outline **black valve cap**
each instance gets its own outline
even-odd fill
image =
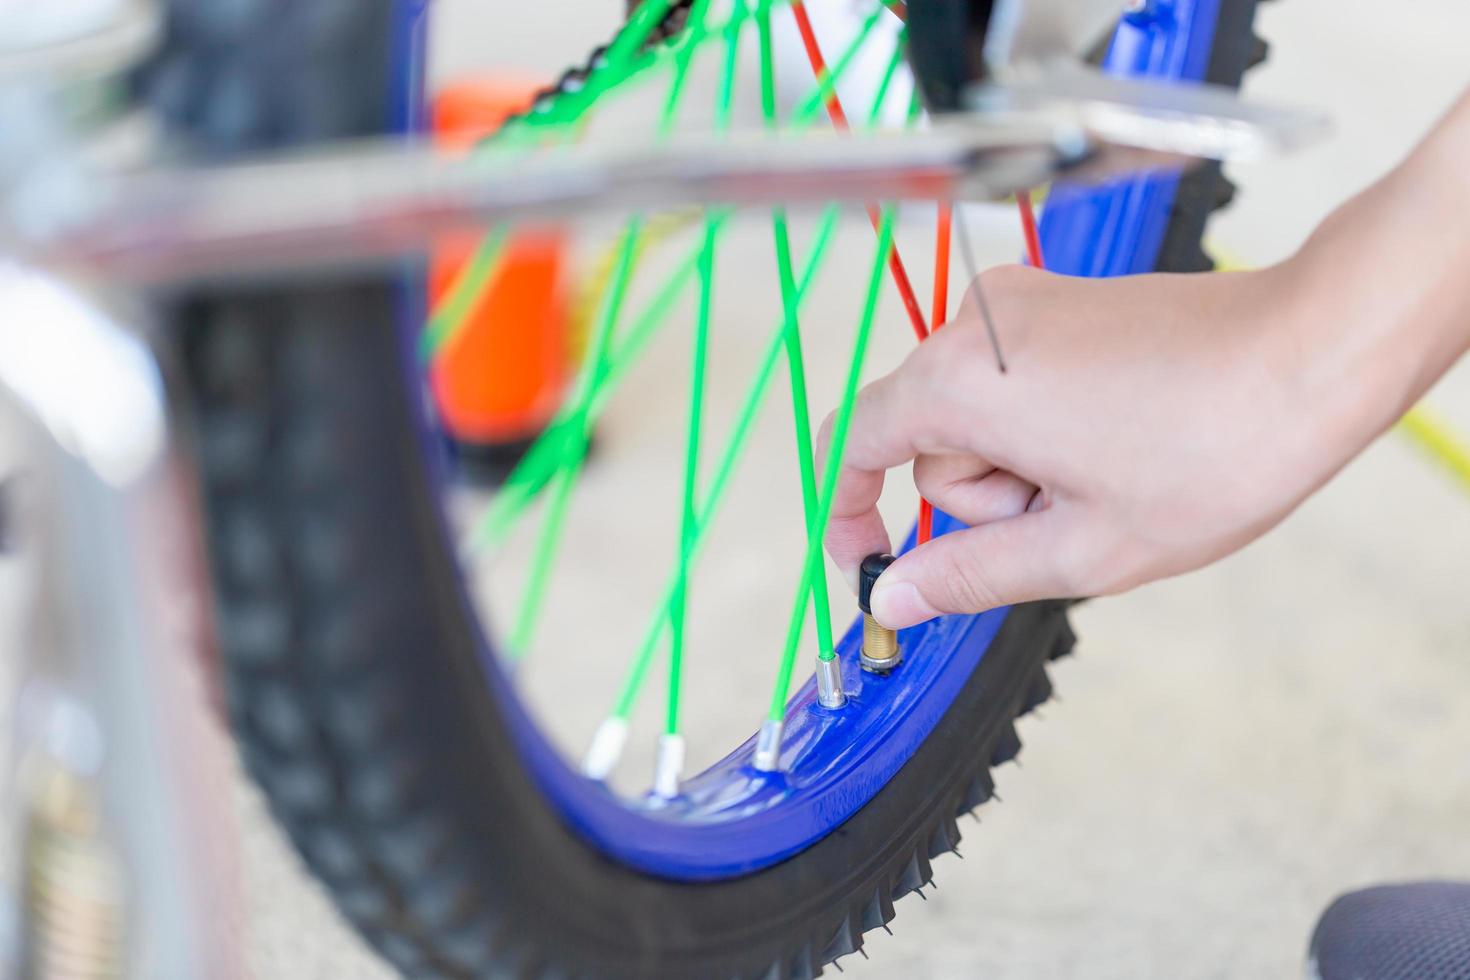
[[[896,559],[894,555],[874,553],[866,557],[861,564],[859,581],[858,602],[860,609],[865,613],[871,614],[870,599],[873,586],[879,577]]]

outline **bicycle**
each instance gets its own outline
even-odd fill
[[[134,283],[184,279],[150,293],[161,322],[154,345],[175,384],[170,413],[143,365],[129,420],[144,412],[148,436],[121,461],[84,426],[63,423],[57,437],[96,470],[94,503],[155,466],[173,416],[182,454],[197,467],[225,698],[245,762],[307,861],[366,939],[405,974],[809,976],[861,947],[863,934],[892,920],[895,901],[932,881],[931,861],[958,844],[957,818],[993,795],[991,769],[1020,751],[1013,720],[1051,696],[1046,664],[1073,646],[1061,601],[942,620],[895,637],[903,660],[863,664],[863,624],[837,635],[820,550],[832,475],[814,456],[800,320],[842,212],[827,204],[799,264],[788,198],[858,202],[913,195],[939,199],[935,298],[927,315],[916,295],[893,206],[868,207],[875,233],[841,403],[851,406],[882,294],[893,284],[918,338],[945,321],[953,196],[1021,192],[1059,176],[1030,242],[1031,262],[1074,274],[1204,270],[1203,224],[1232,192],[1215,164],[1068,187],[1064,178],[1116,166],[1105,149],[1140,143],[1146,164],[1176,163],[1179,151],[1225,155],[1303,136],[1306,120],[1245,110],[1215,90],[1191,95],[1107,81],[1107,75],[1232,86],[1265,49],[1250,31],[1255,1],[1164,0],[1130,5],[1098,56],[1104,76],[1051,69],[1048,57],[1092,41],[1118,11],[1096,4],[1049,23],[1035,5],[952,2],[871,4],[857,37],[831,60],[800,3],[646,0],[606,49],[566,76],[476,155],[452,159],[411,151],[121,178],[96,211],[39,232],[45,257]],[[420,379],[495,269],[511,224],[612,202],[630,211],[583,359],[581,379],[468,531],[470,540],[505,548],[518,522],[540,505],[542,523],[503,655],[493,653],[445,502],[448,479]],[[691,386],[669,576],[615,698],[577,769],[565,763],[517,687],[548,611],[546,583],[597,421],[685,290],[694,298]],[[161,29],[165,43],[136,84],[159,118],[206,157],[418,128],[422,2],[299,6],[274,23],[268,5],[229,7],[179,0]],[[801,523],[794,600],[780,627],[775,683],[758,733],[703,771],[686,776],[684,675],[694,633],[691,574],[780,364],[790,377]],[[737,205],[767,205],[779,309],[711,471],[707,451],[715,263]],[[837,83],[860,49],[900,15],[908,36],[893,48],[867,115],[871,124],[890,100],[907,52],[918,78],[904,115],[917,125],[923,106],[960,113],[910,137],[789,138],[824,117],[850,128]],[[493,226],[440,307],[416,318],[415,272],[382,261],[426,236],[488,220]],[[650,793],[626,799],[608,788],[666,636],[666,700]],[[670,81],[648,139],[608,151],[564,144],[660,72]],[[648,211],[678,203],[700,207],[668,279],[643,298],[633,283]],[[789,122],[779,120],[771,35],[789,13],[815,74]],[[763,141],[729,139],[741,46],[756,45]],[[681,142],[677,113],[697,66],[714,65],[715,108],[706,134]],[[792,691],[808,618],[815,640],[814,679]],[[955,526],[926,507],[908,543]],[[840,452],[846,409],[839,408],[833,444]],[[575,680],[553,674],[552,695]]]

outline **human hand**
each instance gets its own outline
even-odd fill
[[[902,555],[879,579],[872,598],[873,615],[886,626],[899,629],[947,612],[974,612],[1028,599],[1112,593],[1203,565],[1239,548],[1278,522],[1345,461],[1336,445],[1314,438],[1310,386],[1301,383],[1287,320],[1296,315],[1290,268],[1208,275],[1155,275],[1106,280],[1070,279],[1015,266],[987,271],[981,282],[1008,359],[1009,373],[1000,374],[971,290],[957,318],[919,347],[896,371],[864,388],[856,404],[826,540],[830,555],[851,580],[864,555],[891,549],[876,504],[887,469],[913,460],[915,483],[924,497],[970,526]],[[820,437],[819,459],[824,457],[831,419]]]

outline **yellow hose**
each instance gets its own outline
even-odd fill
[[[587,339],[610,282],[620,246],[618,242],[613,242],[602,249],[592,263],[591,270],[575,288],[570,314],[569,348],[575,361],[580,361],[585,352]],[[635,247],[634,262],[640,262],[646,252],[659,247],[698,221],[702,212],[695,210],[682,210],[656,214],[647,219]]]
[[[1463,490],[1470,493],[1470,443],[1460,436],[1430,407],[1421,403],[1408,410],[1395,429],[1411,440],[1421,452],[1441,466],[1443,470],[1455,478]]]

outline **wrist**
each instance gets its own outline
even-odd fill
[[[1294,407],[1318,450],[1336,458],[1334,470],[1395,423],[1470,346],[1470,198],[1443,169],[1440,149],[1428,144],[1394,172],[1328,218],[1294,257],[1266,272],[1274,287],[1268,291],[1282,312],[1268,340]]]

